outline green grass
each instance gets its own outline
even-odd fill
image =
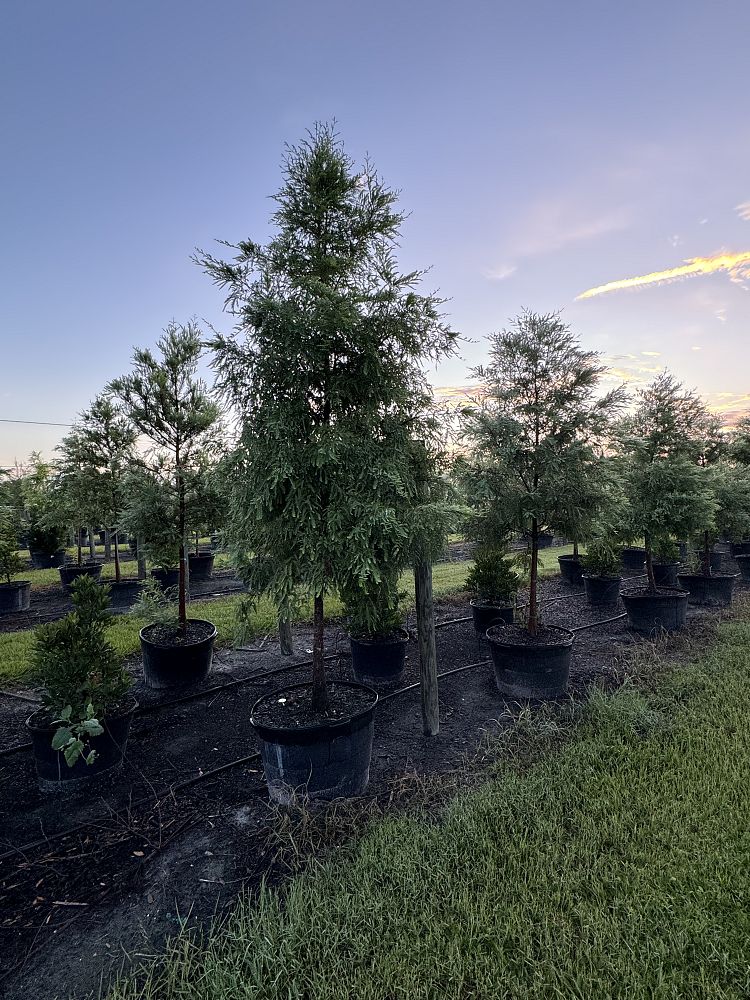
[[[554,715],[524,723],[531,743],[539,742],[538,752],[515,761],[507,755],[485,786],[455,798],[438,824],[428,818],[390,818],[376,823],[358,843],[292,880],[285,888],[242,901],[228,920],[202,945],[186,934],[172,942],[165,961],[109,993],[110,1000],[345,1000],[429,1000],[433,998],[485,1000],[738,1000],[750,996],[750,829],[750,622],[722,624],[717,645],[697,662],[677,667],[646,694],[628,685],[612,696],[594,695],[558,752],[546,752],[544,734],[553,727]]]
[[[31,664],[32,630],[0,634],[0,683],[20,682],[28,675]],[[235,595],[219,599],[191,602],[189,613],[192,618],[207,618],[217,625],[219,645],[231,641],[234,634],[234,620],[235,610],[240,598]],[[433,571],[433,589],[435,597],[445,597],[464,591],[466,577],[473,563],[469,561],[435,564]],[[123,615],[116,619],[109,632],[110,639],[117,650],[124,656],[132,655],[140,649],[139,632],[145,622],[130,615]],[[249,619],[253,631],[260,634],[274,630],[276,626],[276,614],[272,602],[262,599]],[[557,556],[569,548],[544,550],[541,563],[543,576],[557,572]],[[327,615],[330,620],[340,617],[343,609],[338,597],[332,594],[327,600]],[[34,579],[45,574],[54,574],[56,582],[60,583],[58,569],[29,571],[20,577]],[[408,593],[413,593],[413,575],[407,571],[401,578],[401,588]],[[106,564],[102,576],[105,580],[114,577],[113,564]],[[303,620],[312,620],[312,606],[309,602],[303,609]],[[407,600],[407,608],[414,603]],[[227,559],[222,553],[219,558]]]

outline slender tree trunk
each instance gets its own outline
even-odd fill
[[[328,693],[325,675],[324,652],[324,601],[323,594],[321,593],[314,597],[314,621],[312,680],[312,710],[327,714],[328,708]]]
[[[105,528],[104,531],[104,556],[105,562],[110,562],[112,558],[112,534],[111,529]],[[116,535],[115,537],[115,549],[116,547]]]
[[[531,635],[536,636],[538,629],[538,606],[537,602],[538,580],[538,541],[539,531],[537,519],[532,519],[531,536],[531,562],[530,571],[529,604],[528,630]]]
[[[143,536],[137,536],[136,541],[136,550],[138,573],[137,572],[138,578],[141,582],[146,579],[147,572],[146,559],[145,544]]]
[[[707,576],[712,576],[711,563],[711,550],[709,535],[709,531],[705,529],[704,536],[703,559],[703,574]]]
[[[195,555],[199,555],[200,550],[199,549],[200,535],[199,531],[196,531],[195,536]]]
[[[294,651],[294,647],[290,619],[280,617],[278,621],[278,634],[281,654],[285,656],[293,655]]]
[[[115,583],[121,583],[121,569],[119,552],[118,530],[116,526],[114,529],[114,554],[115,576]],[[112,534],[110,530],[110,538]]]
[[[76,530],[77,556],[77,562],[79,566],[82,565],[82,529],[79,525]]]
[[[577,558],[579,555],[579,544],[577,538],[573,543],[573,556]]]
[[[94,530],[91,526],[88,530],[89,556],[92,561],[95,559],[96,551],[96,543],[95,539]]]
[[[646,566],[648,582],[648,588],[649,592],[656,593],[657,589],[653,566],[653,560],[650,533],[646,532],[644,535],[644,539],[646,554]]]

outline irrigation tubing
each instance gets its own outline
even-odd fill
[[[234,768],[259,761],[261,757],[259,751],[237,759],[198,774],[169,786],[157,793],[140,799],[128,805],[129,810],[177,792],[214,777]],[[99,825],[102,820],[95,820],[88,823],[80,824],[52,835],[7,851],[0,855],[0,862]],[[438,673],[437,678],[439,680],[491,663],[488,658]],[[378,700],[378,705],[419,688],[421,682],[416,682],[380,696]],[[570,630],[575,632],[620,620],[628,616],[625,612],[614,617],[576,627]],[[278,669],[269,673],[276,673],[298,666],[309,665],[305,662]],[[233,681],[232,685],[219,685],[219,690],[229,686],[237,686]],[[254,678],[242,678],[239,683]],[[265,675],[255,675],[254,680],[258,678]]]

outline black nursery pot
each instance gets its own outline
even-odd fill
[[[143,585],[142,581],[135,579],[122,579],[119,583],[115,581],[109,582],[109,595],[112,609],[130,608],[138,598],[141,592]]]
[[[750,555],[750,540],[742,540],[744,541],[730,543],[730,553],[735,559],[737,556]]]
[[[32,563],[33,569],[57,568],[64,564],[66,555],[65,550],[61,548],[53,553],[49,553],[36,550],[30,550],[30,556]]]
[[[28,610],[30,603],[30,593],[31,585],[30,581],[16,581],[9,584],[6,583],[0,584],[0,614],[8,614]]]
[[[663,630],[669,632],[679,630],[685,625],[689,594],[687,590],[664,588],[654,593],[644,590],[621,594],[628,617],[629,627],[636,632],[648,634]]]
[[[553,533],[549,532],[541,532],[538,536],[538,547],[539,549],[552,547],[554,539]]]
[[[492,625],[499,624],[514,624],[514,606],[503,604],[493,604],[476,599],[470,601],[475,632],[483,636]]]
[[[492,626],[487,632],[493,663],[497,689],[505,697],[515,699],[553,699],[562,696],[566,691],[570,667],[574,633],[567,629],[554,626],[545,626],[544,631],[547,635],[554,634],[553,640],[548,643],[524,641],[529,634],[519,627]]]
[[[583,581],[587,603],[592,606],[599,607],[603,606],[612,607],[617,605],[620,593],[621,577],[617,576],[583,575]]]
[[[746,555],[739,555],[735,557],[740,570],[743,581],[750,581],[750,554]]]
[[[329,697],[335,697],[337,689],[354,689],[369,695],[366,706],[353,715],[333,721],[304,727],[290,728],[258,722],[258,709],[266,703],[310,686],[306,684],[295,685],[263,696],[255,703],[251,712],[251,722],[260,741],[261,755],[271,800],[284,805],[290,804],[299,790],[312,798],[329,799],[362,795],[368,784],[374,732],[374,716],[378,695],[372,687],[346,682],[329,683]]]
[[[160,585],[164,590],[179,586],[179,568],[169,569],[158,568],[151,570],[151,575]]]
[[[714,607],[727,607],[731,605],[735,575],[717,575],[708,576],[701,574],[678,574],[678,585],[689,592],[688,600],[690,604]]]
[[[59,567],[59,572],[62,585],[68,591],[75,580],[82,576],[88,576],[98,581],[101,577],[102,567],[102,563],[95,563],[90,562],[79,565],[76,563],[69,563]]]
[[[357,682],[377,688],[393,686],[399,681],[404,672],[408,635],[405,629],[401,629],[397,634],[383,639],[371,639],[350,637],[353,673]]]
[[[653,562],[652,566],[657,587],[665,587],[674,588],[678,587],[678,575],[680,563],[676,562],[665,563]]]
[[[212,663],[213,649],[218,630],[212,623],[198,619],[188,619],[188,625],[205,626],[205,635],[193,641],[179,644],[160,643],[152,640],[160,626],[151,624],[143,628],[140,633],[140,638],[144,669],[144,681],[147,687],[158,689],[168,689],[198,683],[204,680],[208,674]]]
[[[121,767],[126,747],[133,716],[138,704],[133,700],[127,710],[100,720],[104,728],[104,733],[91,739],[90,745],[97,755],[93,763],[87,764],[81,756],[71,768],[67,765],[63,753],[52,748],[52,741],[57,728],[48,723],[49,713],[45,708],[27,718],[26,725],[31,737],[39,787],[46,792],[72,793],[85,788],[103,776],[113,774]]]
[[[561,576],[564,582],[570,585],[579,586],[583,584],[583,569],[580,558],[581,557],[571,554],[559,556],[558,560]]]
[[[188,557],[190,580],[195,583],[199,583],[209,581],[212,577],[214,561],[214,553],[191,553]]]
[[[646,557],[646,553],[645,548],[631,547],[622,548],[621,555],[621,561],[624,568],[630,570],[642,570]]]

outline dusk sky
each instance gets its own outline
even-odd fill
[[[336,119],[348,152],[359,161],[367,153],[410,215],[403,232],[401,262],[405,268],[432,266],[427,286],[441,289],[452,325],[470,339],[460,357],[429,373],[435,387],[467,386],[467,369],[484,358],[483,338],[526,306],[542,312],[559,308],[587,348],[602,351],[617,378],[641,384],[666,365],[729,417],[750,407],[750,368],[747,357],[750,322],[750,2],[746,0],[479,2],[398,2],[129,0],[125,2],[5,0],[0,11],[0,79],[3,149],[0,165],[2,381],[0,419],[70,422],[110,378],[127,371],[133,346],[153,344],[168,321],[197,317],[227,331],[221,294],[189,259],[196,246],[212,251],[214,239],[266,238],[284,143],[297,141],[316,120]],[[40,448],[50,454],[64,428],[0,423],[0,465]],[[622,285],[582,298],[582,293],[615,282]],[[633,288],[623,279],[652,275]],[[663,272],[683,268],[671,282]]]

